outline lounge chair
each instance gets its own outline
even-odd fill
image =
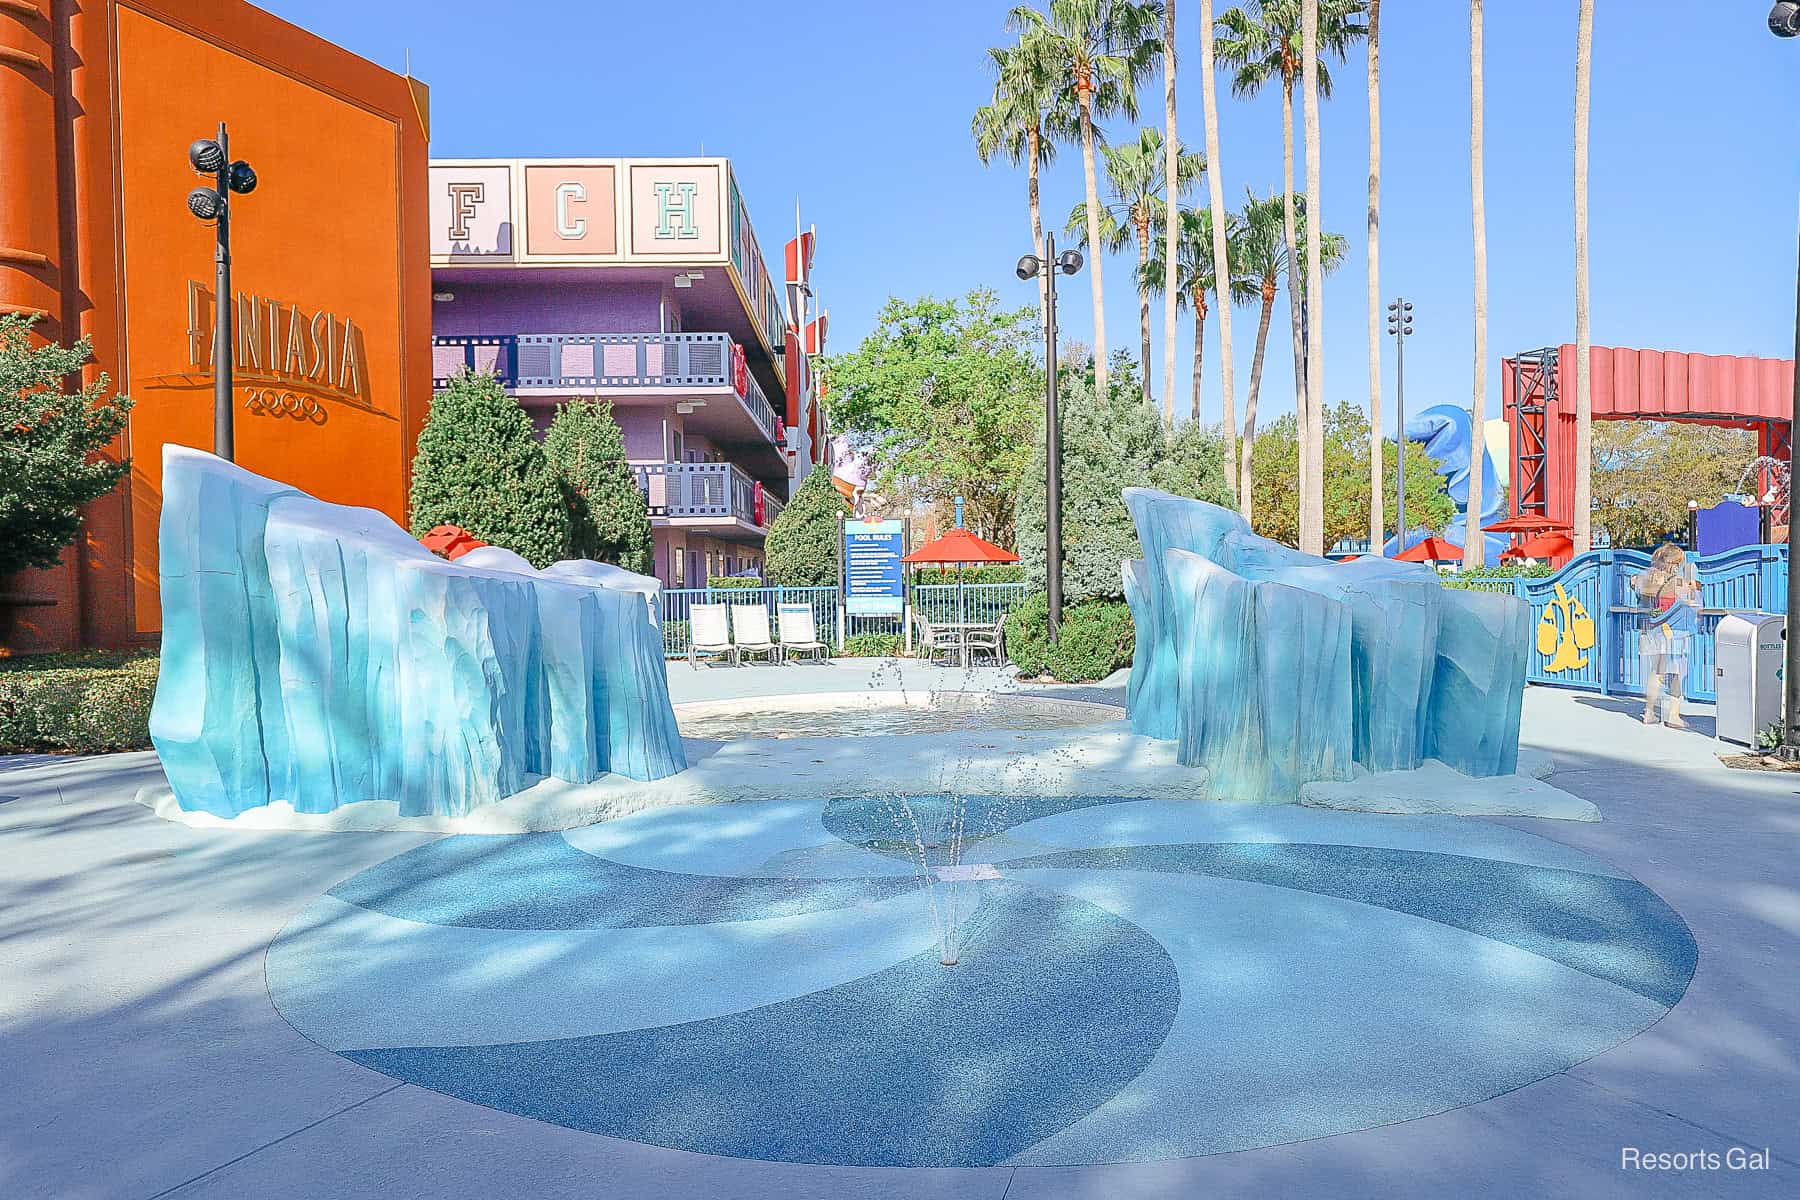
[[[778,632],[784,661],[796,653],[813,655],[819,663],[828,659],[827,645],[818,639],[814,612],[809,604],[779,604],[777,613]]]
[[[778,661],[782,649],[770,639],[768,609],[761,602],[753,604],[731,604],[732,641],[740,664],[745,655],[764,654],[772,664]]]
[[[690,633],[688,657],[691,666],[697,668],[697,657],[726,657],[736,666],[739,662],[738,648],[732,643],[727,622],[727,606],[723,604],[693,604],[689,610]]]

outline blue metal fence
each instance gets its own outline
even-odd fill
[[[662,622],[666,657],[685,657],[688,652],[691,608],[695,603],[763,604],[769,612],[771,633],[776,629],[775,617],[779,604],[807,603],[812,608],[819,638],[836,649],[848,638],[861,634],[905,635],[902,617],[845,617],[840,610],[838,589],[831,587],[784,588],[771,587],[745,588],[664,589],[662,593]],[[933,622],[996,623],[1029,594],[1024,582],[970,584],[918,585],[910,592],[915,610]]]
[[[1648,556],[1640,551],[1600,550],[1575,557],[1557,573],[1547,577],[1481,581],[1481,590],[1512,591],[1531,606],[1533,636],[1526,675],[1531,682],[1613,694],[1643,694],[1639,641],[1653,614],[1633,589],[1631,579],[1647,565]],[[1785,612],[1788,562],[1784,545],[1750,545],[1694,560],[1702,601],[1698,633],[1691,652],[1686,694],[1699,701],[1714,701],[1714,636],[1719,620],[1733,612]]]

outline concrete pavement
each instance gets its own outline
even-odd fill
[[[570,1131],[444,1097],[364,1069],[301,1038],[270,1005],[262,973],[265,947],[291,916],[338,881],[428,838],[414,834],[324,834],[194,830],[158,820],[130,797],[158,774],[152,755],[0,762],[0,1197],[553,1197],[1086,1197],[1226,1195],[1353,1197],[1534,1196],[1794,1196],[1800,1185],[1800,775],[1732,773],[1717,765],[1709,738],[1642,726],[1628,705],[1538,688],[1527,694],[1523,742],[1557,755],[1557,784],[1598,804],[1603,822],[1504,821],[1619,864],[1661,894],[1686,919],[1700,947],[1699,967],[1684,999],[1654,1028],[1588,1061],[1485,1103],[1401,1124],[1242,1153],[1116,1167],[913,1170],[806,1167],[684,1153]],[[670,669],[676,701],[899,685],[893,665],[845,661],[830,668]],[[1623,1150],[1717,1154],[1719,1169],[1622,1170]],[[906,667],[906,687],[1003,686],[1000,674]],[[1771,1152],[1767,1170],[1730,1169],[1732,1146]],[[1083,699],[1120,695],[1116,687],[1065,692]]]

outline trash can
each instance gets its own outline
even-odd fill
[[[1726,616],[1717,625],[1715,637],[1716,737],[1754,747],[1759,733],[1781,720],[1783,699],[1783,669],[1785,658],[1785,616],[1777,614],[1739,613]]]

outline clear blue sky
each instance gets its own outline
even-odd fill
[[[1029,240],[1023,170],[979,164],[968,133],[971,113],[991,92],[983,50],[1005,40],[1006,3],[975,0],[793,0],[777,6],[695,0],[677,4],[522,0],[503,5],[444,0],[262,0],[268,9],[392,69],[406,62],[431,86],[434,155],[728,154],[735,162],[765,248],[774,254],[791,225],[795,198],[821,235],[817,277],[832,318],[832,349],[853,348],[888,295],[952,294],[985,284],[1022,307],[1033,295],[1011,272]],[[1792,356],[1800,157],[1793,134],[1800,109],[1800,40],[1780,41],[1766,31],[1767,0],[1650,1],[1597,5],[1591,136],[1592,328],[1594,343],[1784,357]],[[1409,407],[1470,400],[1472,331],[1467,7],[1456,0],[1386,0],[1383,13],[1383,296],[1402,291],[1416,302],[1417,334],[1409,341]],[[1508,0],[1487,6],[1488,412],[1498,416],[1500,355],[1573,339],[1572,190],[1573,0]],[[1363,210],[1366,181],[1364,75],[1360,48],[1336,73],[1336,96],[1322,107],[1325,228],[1348,235],[1350,260],[1326,285],[1326,399],[1367,400]],[[1223,181],[1228,202],[1279,186],[1281,145],[1278,97],[1237,102],[1221,87]],[[1189,146],[1202,144],[1196,0],[1181,0],[1181,129]],[[1128,260],[1107,263],[1109,342],[1136,350],[1137,313]],[[1067,148],[1044,182],[1045,212],[1059,223],[1082,194],[1079,152]],[[1292,409],[1291,354],[1272,333],[1261,409],[1268,417]],[[1062,304],[1066,335],[1089,340],[1092,314],[1083,276]],[[1236,323],[1240,416],[1255,310],[1241,310]],[[1217,337],[1208,329],[1206,419],[1218,416]],[[1192,319],[1182,316],[1178,409],[1186,410]],[[1160,76],[1148,91],[1145,118],[1160,124]],[[1392,414],[1392,340],[1388,340],[1386,398]]]

